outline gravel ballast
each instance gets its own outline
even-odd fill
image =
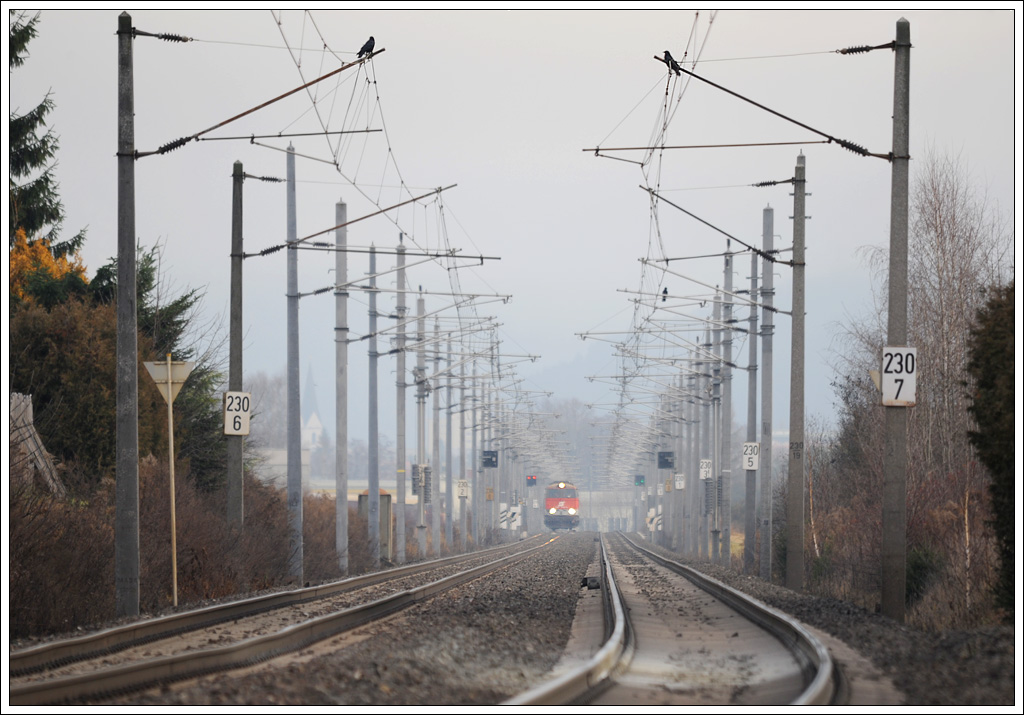
[[[159,691],[149,691],[118,699],[117,704],[166,705],[327,705],[482,705],[502,703],[552,671],[568,638],[582,582],[598,551],[595,533],[574,533],[561,537],[535,557],[519,561],[486,578],[458,588],[393,618],[250,670],[210,676]],[[1014,626],[994,626],[972,630],[928,634],[838,600],[817,598],[706,563],[690,563],[669,552],[662,552],[840,640],[869,661],[899,690],[899,700],[889,705],[980,705],[1013,706],[1015,702]]]
[[[1011,706],[1015,704],[1015,627],[1011,625],[992,626],[975,629],[929,633],[900,624],[889,618],[836,599],[818,597],[794,591],[723,567],[701,562],[688,562],[672,552],[655,548],[662,554],[712,577],[842,641],[871,662],[902,693],[904,705],[998,705]]]

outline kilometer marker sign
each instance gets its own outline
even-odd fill
[[[251,400],[251,393],[231,391],[223,393],[224,435],[248,435],[250,430]]]
[[[881,377],[882,406],[910,407],[916,405],[916,372],[917,352],[916,348],[899,347],[885,347],[882,352]]]

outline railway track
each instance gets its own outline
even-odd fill
[[[53,642],[9,653],[10,702],[13,706],[95,701],[193,677],[252,665],[386,616],[520,559],[548,543],[544,537],[537,536],[522,542],[455,557],[420,563],[318,586],[268,595],[148,620],[73,639]]]
[[[573,704],[612,705],[820,705],[833,703],[838,693],[837,672],[825,646],[797,621],[692,569],[645,549],[640,543],[617,533],[602,539],[600,572],[588,578],[600,580],[605,603],[597,615],[605,617],[603,640],[590,642],[591,657],[551,679],[505,702],[511,705],[564,705]]]
[[[543,537],[483,552],[173,616],[62,643],[11,653],[11,704],[99,703],[132,704],[353,704],[376,705],[448,704],[625,705],[759,705],[835,703],[835,669],[825,648],[796,621],[618,535],[577,534],[560,537]]]

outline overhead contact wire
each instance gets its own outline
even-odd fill
[[[781,113],[698,75],[682,67],[681,71],[735,97],[751,104],[778,117],[826,138],[831,143],[836,143],[852,152],[865,156],[871,156],[891,160],[890,154],[879,154],[870,152],[865,148],[848,141],[840,139],[821,131]],[[653,58],[659,62],[664,61],[656,56]]]
[[[179,148],[189,142],[197,139],[203,135],[237,120],[266,107],[343,71],[359,63],[354,62],[343,66],[307,83],[219,123],[187,137],[181,138],[164,145],[154,152],[136,152],[136,158],[158,154],[164,154]],[[385,51],[382,49],[373,55]]]

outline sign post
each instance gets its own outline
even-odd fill
[[[174,457],[173,434],[173,402],[185,381],[195,366],[194,362],[172,361],[168,352],[166,362],[144,362],[145,366],[168,405],[168,421],[170,496],[171,545],[172,569],[173,606],[177,607],[176,528],[175,505]]]

